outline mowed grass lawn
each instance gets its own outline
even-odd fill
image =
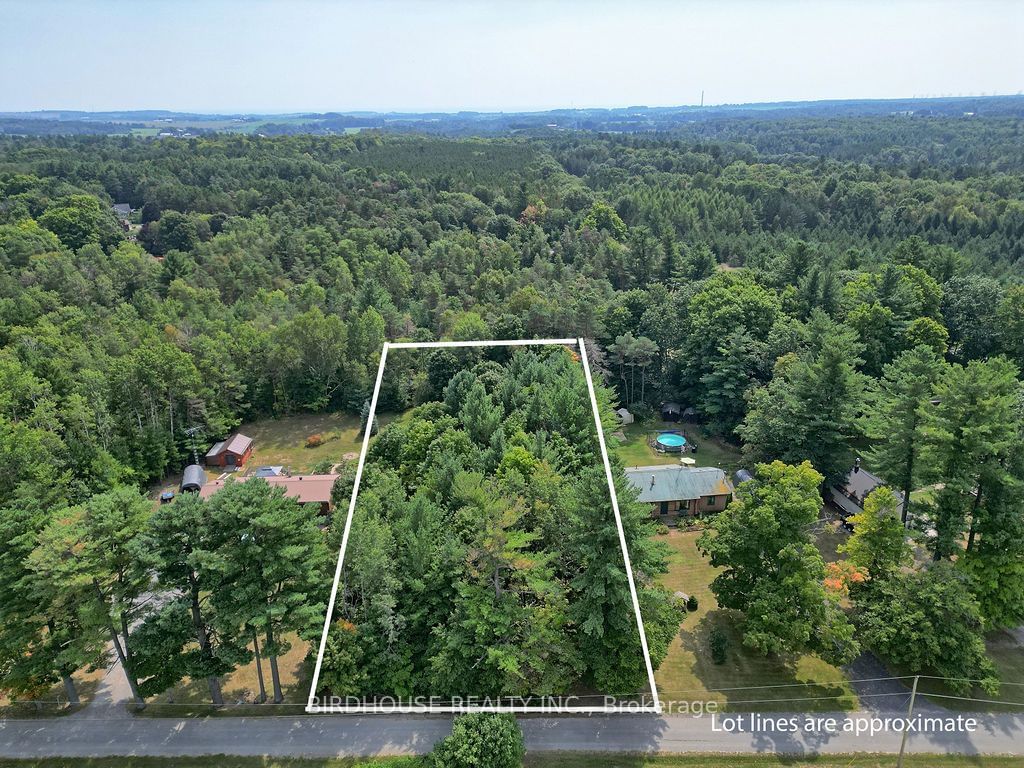
[[[361,439],[359,433],[359,417],[345,413],[336,412],[332,413],[302,414],[241,424],[238,431],[254,439],[253,455],[246,466],[283,465],[294,473],[307,472],[320,462],[330,460],[336,463],[341,462],[346,454],[358,454],[361,447]],[[313,434],[320,434],[325,442],[315,447],[306,447],[306,439]]]
[[[673,756],[573,753],[537,753],[527,755],[523,768],[782,768],[893,768],[896,756],[864,754],[811,756],[693,754]],[[162,758],[131,757],[113,758],[51,758],[24,760],[0,760],[0,768],[364,768],[425,768],[426,760],[414,757],[297,759],[215,756],[202,757]],[[1015,768],[1020,765],[1020,757],[1002,756],[994,757],[974,755],[910,755],[904,757],[904,768]]]
[[[621,428],[625,441],[613,437],[613,442],[617,443],[612,449],[627,467],[666,464],[676,464],[683,455],[695,459],[697,466],[710,466],[723,468],[729,474],[741,465],[742,458],[739,449],[706,432],[702,426],[688,423],[657,422],[635,423]],[[697,453],[671,454],[655,452],[647,443],[647,438],[651,433],[669,429],[679,429],[688,440],[696,442],[698,449]]]
[[[283,466],[292,473],[309,473],[318,463],[328,460],[336,464],[341,462],[348,456],[358,455],[361,448],[361,437],[359,433],[359,416],[334,411],[333,413],[301,414],[277,418],[268,418],[242,424],[237,431],[254,439],[254,451],[244,469],[248,471],[260,466]],[[163,491],[179,492],[182,477],[180,471],[171,474],[149,488],[149,495],[155,501]],[[378,421],[379,427],[399,418],[401,414],[379,414]],[[315,434],[322,435],[323,443],[315,447],[307,447],[307,438]],[[213,480],[222,473],[218,467],[206,469],[207,478]],[[200,460],[213,442],[207,441],[198,445]]]
[[[778,711],[782,710],[821,711],[857,708],[858,700],[842,670],[812,655],[776,656],[764,657],[742,645],[739,613],[719,608],[709,586],[717,572],[699,552],[695,543],[700,532],[672,530],[656,539],[670,546],[670,570],[661,580],[670,590],[684,592],[697,597],[699,609],[687,615],[655,677],[663,702],[715,701],[730,710]],[[709,637],[712,628],[717,626],[726,633],[729,643],[726,663],[717,665],[710,659]]]

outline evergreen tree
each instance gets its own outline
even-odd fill
[[[766,386],[753,391],[747,417],[737,430],[746,442],[745,453],[751,461],[779,460],[792,463],[809,460],[828,482],[834,482],[846,476],[853,461],[852,439],[860,433],[858,419],[864,407],[865,380],[856,370],[858,347],[850,332],[837,326],[826,326],[815,351],[808,352],[804,358],[784,357],[778,361],[772,381]]]
[[[29,557],[30,566],[39,578],[49,580],[79,600],[79,620],[87,631],[102,628],[107,634],[120,663],[137,706],[145,706],[140,694],[131,635],[132,626],[142,615],[144,594],[149,586],[150,576],[137,556],[137,546],[152,509],[151,502],[132,488],[120,487],[106,493],[93,496],[85,503],[50,521],[40,535],[38,546]]]
[[[302,636],[313,636],[324,613],[328,556],[323,538],[318,529],[318,509],[313,505],[300,504],[259,478],[229,485],[208,501],[208,513],[212,532],[211,551],[207,566],[217,574],[218,587],[211,597],[220,625],[233,633],[242,629],[256,628],[264,635],[263,651],[270,663],[274,703],[284,701],[277,658],[290,648],[285,633],[297,632]]]
[[[560,504],[569,516],[563,555],[565,571],[573,575],[571,586],[573,594],[569,609],[572,620],[579,628],[578,643],[580,652],[587,665],[589,677],[598,689],[611,692],[645,691],[649,687],[617,529],[608,496],[608,485],[597,469],[583,472],[577,484],[567,491]],[[624,493],[620,493],[618,500],[635,579],[653,579],[666,569],[661,549],[650,539],[651,525],[647,510]],[[652,587],[651,583],[641,581],[636,588],[643,594],[645,627],[652,660],[657,667],[678,627],[678,614],[663,609],[669,604],[669,595]],[[621,476],[616,488],[627,487],[625,477]]]
[[[985,495],[993,485],[1005,482],[1007,456],[1019,439],[1016,411],[1019,385],[1016,368],[1004,358],[994,358],[984,362],[973,361],[965,367],[954,365],[948,368],[936,384],[934,394],[937,404],[929,410],[924,427],[924,478],[943,485],[936,493],[931,515],[937,535],[931,541],[935,558],[949,557],[957,552],[963,534],[967,531],[967,551],[973,550],[978,525],[985,513]]]
[[[729,335],[718,348],[716,356],[707,362],[707,372],[700,377],[703,394],[698,402],[701,413],[708,419],[715,431],[730,436],[746,415],[747,399],[750,388],[757,383],[755,376],[765,354],[765,345],[754,341],[745,331],[737,330]]]
[[[927,414],[930,408],[933,389],[943,370],[945,364],[927,347],[918,347],[902,354],[891,364],[886,366],[876,394],[870,399],[871,406],[865,414],[865,434],[875,441],[869,453],[870,465],[888,480],[897,483],[903,495],[902,522],[908,521],[911,503],[911,493],[920,474],[919,455]]]
[[[215,531],[210,516],[210,505],[197,495],[184,494],[170,505],[161,505],[150,520],[145,535],[137,544],[137,557],[155,573],[162,588],[179,595],[178,599],[147,618],[141,629],[150,646],[144,652],[155,676],[145,685],[150,692],[159,693],[186,675],[195,679],[206,679],[212,705],[223,706],[220,677],[230,672],[245,655],[245,642],[230,634],[226,636],[218,630],[212,598],[222,587],[219,575],[208,566],[211,559],[218,556],[214,551]],[[193,654],[185,648],[194,641],[199,651]]]
[[[0,509],[0,538],[5,544],[0,550],[0,591],[5,597],[0,603],[0,689],[12,698],[41,696],[55,682],[61,681],[70,706],[77,705],[81,702],[72,674],[83,667],[102,664],[105,654],[102,628],[83,625],[79,616],[80,600],[90,598],[41,572],[32,569],[28,558],[39,543],[39,532],[45,527],[46,513],[29,499],[24,498],[16,506]]]
[[[481,383],[477,381],[470,388],[466,395],[465,400],[459,412],[459,418],[470,437],[474,442],[482,446],[488,445],[493,434],[500,424],[502,415]]]

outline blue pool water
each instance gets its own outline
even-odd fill
[[[686,444],[686,439],[682,435],[671,433],[659,434],[656,441],[663,446],[669,448],[680,448]]]

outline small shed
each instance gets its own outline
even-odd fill
[[[738,486],[742,483],[754,479],[752,474],[746,468],[741,468],[734,473],[733,478],[733,482],[734,486]]]
[[[681,418],[683,409],[679,403],[673,402],[666,402],[661,404],[660,410],[662,420],[665,421],[678,422]]]
[[[240,433],[236,433],[225,440],[214,444],[205,455],[206,466],[215,466],[229,468],[241,467],[250,458],[253,448],[253,439]]]
[[[275,465],[271,466],[261,466],[257,468],[254,473],[254,476],[263,478],[281,476],[285,474],[285,470],[283,465]]]
[[[185,466],[180,490],[184,493],[199,493],[206,482],[206,473],[202,466],[195,464]]]
[[[634,423],[634,416],[626,407],[621,407],[615,411],[622,425],[628,425]]]

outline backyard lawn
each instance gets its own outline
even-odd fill
[[[316,464],[326,460],[339,463],[347,457],[354,458],[361,449],[361,437],[358,433],[360,417],[345,413],[302,414],[278,418],[269,418],[243,424],[236,430],[254,439],[253,454],[243,469],[248,471],[260,466],[283,466],[292,473],[309,473]],[[163,491],[179,492],[181,480],[181,472],[167,475],[161,482],[150,487],[149,495],[155,501]],[[397,414],[380,414],[377,423],[382,427],[400,416]],[[315,434],[322,435],[323,443],[315,447],[306,447],[307,438]],[[215,467],[206,470],[208,480],[216,479],[222,472]],[[211,445],[209,441],[199,446],[202,455]]]
[[[656,675],[656,682],[663,701],[716,701],[730,710],[748,710],[777,711],[791,709],[821,711],[856,708],[858,701],[842,670],[812,655],[766,658],[744,647],[739,630],[739,613],[718,608],[709,586],[716,572],[697,550],[696,542],[699,532],[673,530],[657,539],[668,544],[671,550],[670,569],[661,581],[672,591],[682,591],[697,598],[698,610],[687,615]],[[727,660],[722,666],[712,663],[709,647],[709,634],[716,625],[725,632],[729,640]]]
[[[675,424],[668,422],[633,423],[620,429],[625,436],[625,441],[613,437],[613,443],[618,443],[613,449],[626,467],[665,464],[676,464],[682,455],[696,460],[696,466],[710,466],[721,467],[729,474],[741,466],[741,455],[739,449],[707,433],[701,425],[693,424]],[[656,452],[647,445],[647,438],[651,433],[665,429],[679,429],[688,440],[697,444],[699,450],[695,453],[674,454]]]
[[[332,413],[303,414],[273,419],[265,419],[240,425],[238,431],[253,438],[253,454],[246,466],[283,465],[293,473],[308,472],[316,464],[325,460],[341,462],[345,454],[358,454],[361,447],[361,438],[359,434],[359,417],[345,413],[336,412]],[[316,434],[321,435],[324,441],[320,446],[306,448],[307,437]]]

